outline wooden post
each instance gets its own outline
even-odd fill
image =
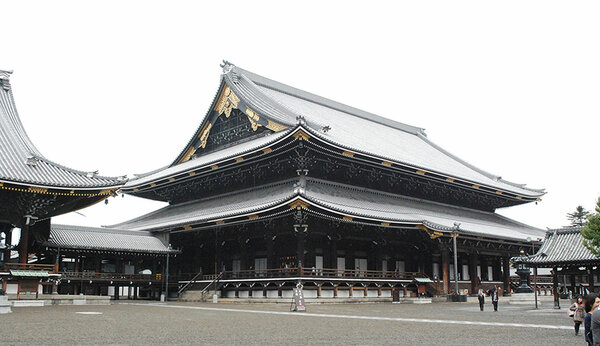
[[[301,228],[297,234],[296,233],[297,239],[297,267],[303,267],[305,266],[304,255],[304,249],[305,251],[304,244],[306,234],[302,232]]]
[[[471,287],[471,294],[473,295],[478,293],[479,285],[478,281],[477,268],[477,254],[475,253],[470,253],[469,256],[469,272]]]
[[[364,286],[364,297],[368,297],[368,286]]]
[[[560,309],[560,304],[558,292],[558,278],[557,267],[554,267],[552,271],[553,271],[553,283],[554,303],[554,308],[556,309]]]
[[[22,226],[21,230],[21,234],[19,244],[19,263],[23,264],[27,264],[28,260],[28,244],[29,230],[29,226],[26,221],[24,225]]]
[[[353,291],[354,287],[352,286],[350,286],[349,289],[349,297],[353,297]]]
[[[333,294],[334,298],[337,298],[338,296],[338,285],[336,284],[334,284],[333,289]]]
[[[589,292],[594,292],[594,277],[593,266],[589,266],[587,267],[588,275],[588,280],[589,288]]]
[[[504,257],[503,260],[503,267],[504,281],[503,283],[504,295],[508,294],[510,291],[510,272],[509,257]]]
[[[445,248],[442,248],[442,259],[443,285],[443,289],[444,293],[449,294],[450,290],[449,268],[449,251],[447,247],[443,247]]]
[[[317,284],[317,297],[320,298],[321,298],[322,294],[322,284]]]
[[[538,298],[537,281],[537,268],[535,267],[533,268],[534,280],[534,287],[535,305],[536,310],[538,307]]]

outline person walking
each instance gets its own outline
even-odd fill
[[[583,322],[585,317],[585,313],[583,303],[583,297],[579,296],[574,303],[570,306],[569,311],[572,312],[572,315],[574,323],[575,335],[578,336],[580,327]]]
[[[495,313],[496,312],[498,311],[498,304],[499,298],[498,293],[498,289],[496,286],[491,293],[491,298]]]
[[[596,307],[592,309],[591,324],[592,335],[593,345],[596,346],[600,346],[600,311],[598,307],[597,308],[598,304],[595,304]]]
[[[484,311],[485,298],[485,294],[484,294],[483,290],[479,290],[478,297],[479,304],[480,310],[480,311]]]
[[[586,296],[584,303],[584,308],[586,313],[584,319],[584,334],[585,340],[588,344],[588,346],[593,346],[592,320],[592,312],[595,311],[600,304],[600,299],[597,294],[591,293]]]

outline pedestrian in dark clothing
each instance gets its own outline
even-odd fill
[[[498,293],[498,289],[496,288],[492,291],[491,296],[491,298],[495,313],[496,312],[498,311],[498,302],[499,298]]]
[[[586,296],[584,303],[584,307],[586,314],[584,318],[584,332],[585,340],[588,344],[588,346],[593,346],[592,321],[592,313],[600,304],[600,299],[595,293],[591,293]]]
[[[585,313],[583,303],[583,297],[578,297],[575,303],[573,303],[569,309],[573,314],[574,327],[576,337],[579,333],[579,331],[581,323],[583,323],[585,317]]]
[[[485,296],[482,290],[480,290],[478,294],[478,302],[479,300],[480,311],[484,311],[485,297]]]
[[[591,324],[592,335],[593,345],[596,346],[600,346],[600,311],[598,307],[596,306],[600,305],[600,301],[599,303],[594,305],[595,308],[592,309]],[[596,299],[597,303],[600,299]]]

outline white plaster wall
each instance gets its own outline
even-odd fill
[[[18,288],[18,284],[12,284],[8,283],[6,286],[6,293],[9,294],[17,294]]]

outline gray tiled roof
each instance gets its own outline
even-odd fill
[[[10,72],[0,70],[0,181],[29,184],[50,187],[73,188],[102,188],[122,185],[125,181],[110,177],[105,177],[68,168],[46,159],[31,142],[24,129],[16,109],[9,80]]]
[[[236,94],[254,108],[262,116],[269,117],[275,121],[288,126],[295,124],[297,116],[302,116],[315,135],[341,147],[388,160],[413,166],[417,168],[450,176],[486,186],[501,189],[525,196],[538,197],[544,194],[544,190],[531,189],[522,184],[511,183],[475,167],[442,149],[427,138],[423,129],[404,124],[353,108],[283,84],[255,74],[230,64],[228,72],[224,74],[224,79]],[[320,130],[324,126],[329,126],[330,130],[324,133]]]
[[[307,184],[305,194],[306,198],[320,205],[342,213],[383,221],[416,223],[421,224],[440,231],[452,231],[455,222],[460,223],[460,232],[482,236],[524,240],[529,237],[534,240],[541,240],[544,235],[544,231],[518,222],[492,212],[487,212],[458,207],[368,190],[334,184],[323,181],[312,180]]]
[[[261,137],[214,152],[203,155],[195,159],[186,161],[180,164],[175,165],[146,174],[140,175],[137,179],[132,179],[123,187],[129,188],[143,185],[159,179],[194,170],[203,167],[219,163],[219,162],[252,152],[277,141],[286,135],[289,131],[282,131],[272,135]]]
[[[209,198],[180,205],[171,205],[135,219],[112,227],[136,230],[166,230],[187,225],[218,221],[232,217],[256,213],[280,206],[296,198],[300,197],[322,208],[342,215],[375,220],[381,222],[392,222],[414,224],[421,224],[440,231],[451,231],[455,222],[461,223],[460,231],[464,233],[495,238],[522,240],[529,238],[536,240],[543,238],[544,231],[523,224],[494,213],[473,210],[409,198],[312,179],[308,179],[304,188],[298,188],[298,182],[291,181],[272,186],[267,186],[253,190]]]
[[[600,259],[589,251],[583,244],[583,238],[581,234],[582,227],[569,227],[565,228],[547,231],[546,236],[540,249],[535,255],[526,257],[525,259],[517,257],[513,258],[513,261],[527,263],[535,266],[544,267],[548,267],[572,264],[600,264]]]
[[[124,252],[165,254],[169,251],[167,246],[157,237],[146,231],[135,231],[114,229],[52,224],[51,229],[50,236],[45,245],[51,247],[59,247],[65,249],[73,249]]]
[[[250,214],[267,209],[285,202],[295,195],[293,183],[288,181],[280,184],[263,188],[253,189],[249,191],[211,197],[192,202],[168,206],[156,211],[126,222],[110,226],[111,227],[134,230],[160,230],[202,222],[215,221],[238,215]]]

